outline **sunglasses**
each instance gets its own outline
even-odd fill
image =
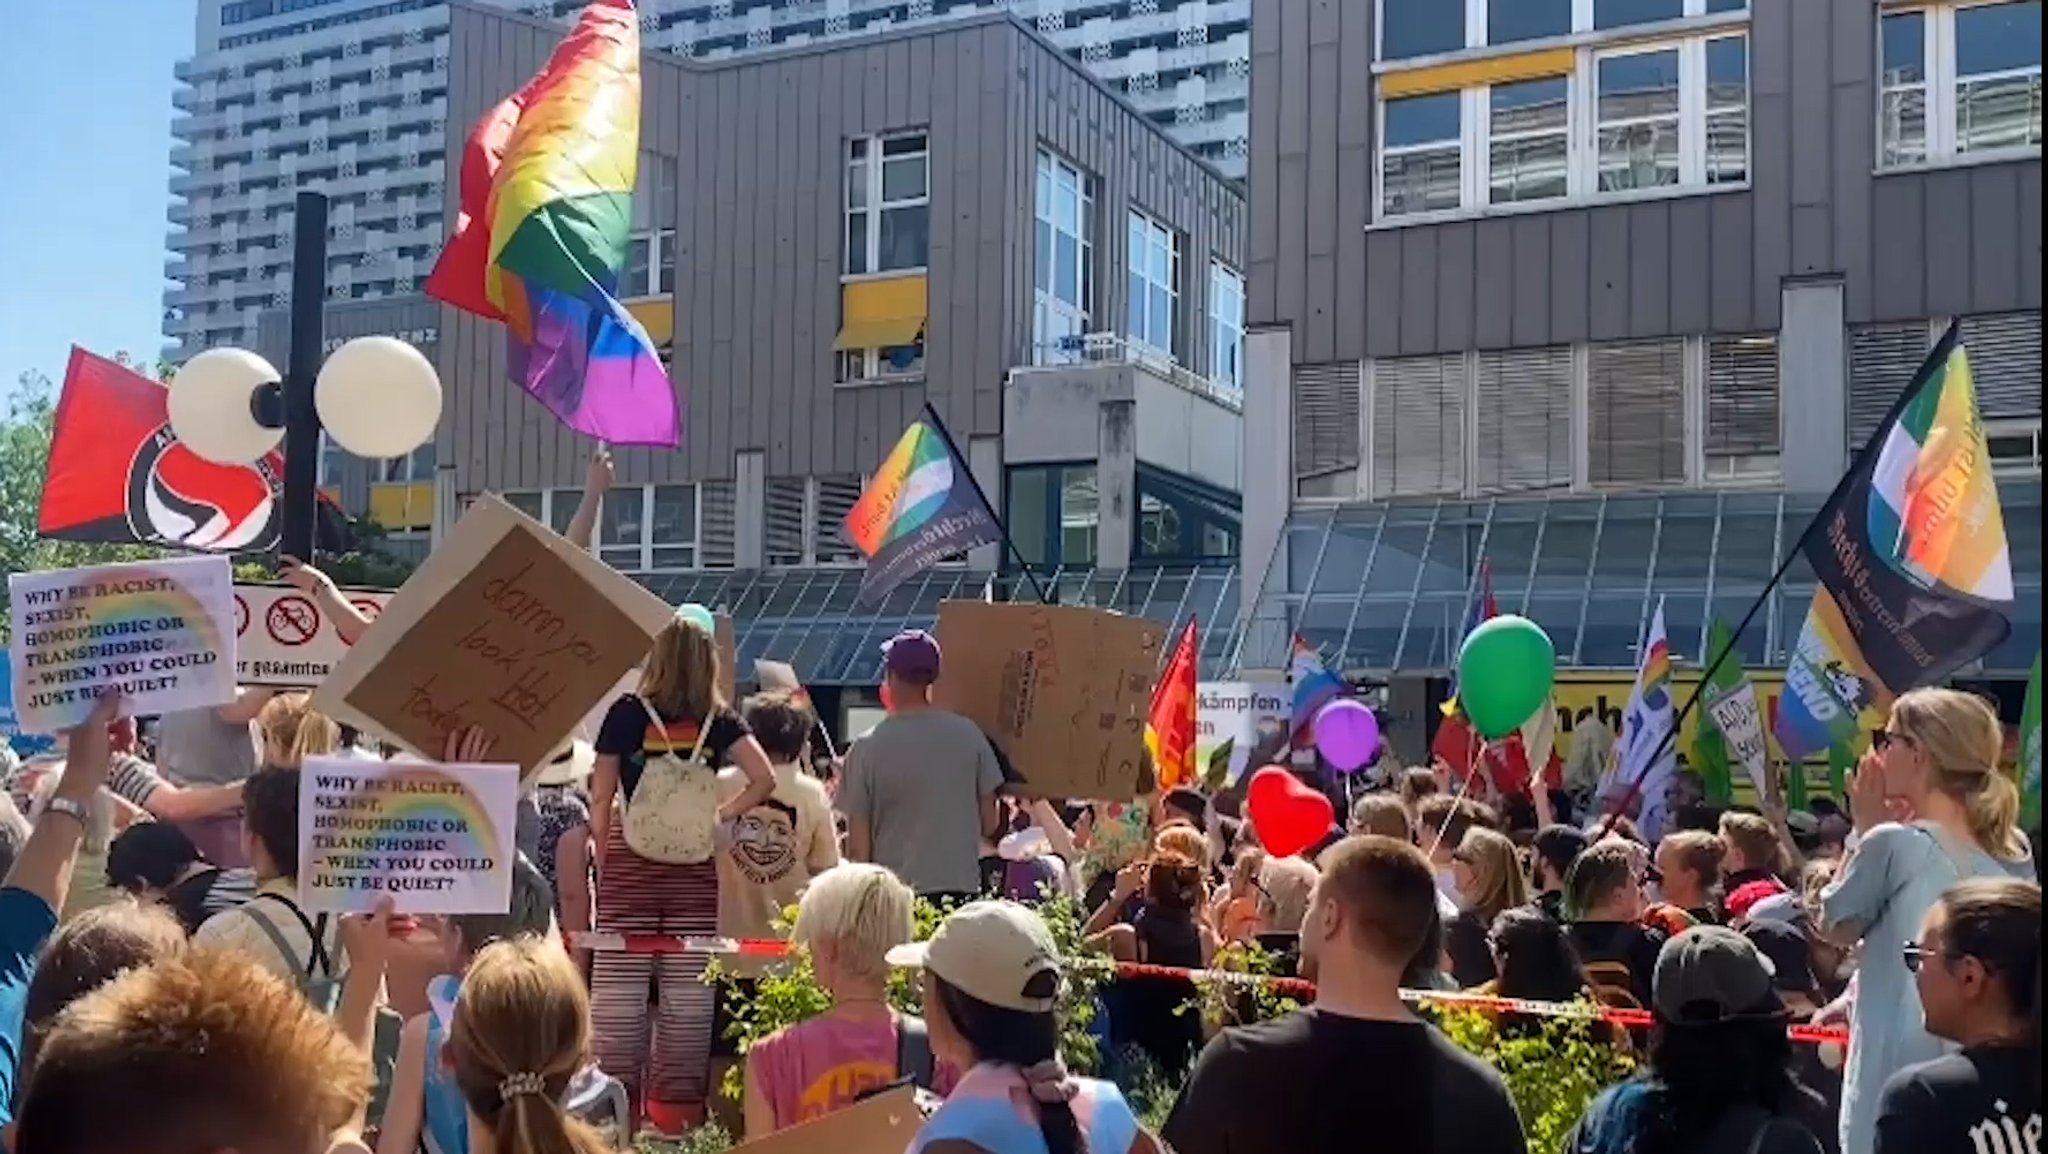
[[[1911,746],[1913,740],[1910,736],[1894,732],[1887,729],[1880,729],[1871,733],[1871,750],[1882,753],[1886,750],[1895,742]]]
[[[1953,958],[1955,955],[1926,947],[1918,942],[1907,942],[1902,947],[1902,961],[1909,973],[1918,974],[1930,958]]]

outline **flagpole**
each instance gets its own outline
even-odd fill
[[[1610,806],[1595,832],[1594,841],[1605,835],[1616,818],[1640,797],[1641,786],[1656,763],[1674,743],[1684,721],[1702,697],[1706,689],[1797,559],[1803,555],[1804,546],[1824,517],[1844,495],[1854,479],[1862,474],[1868,458],[1881,447],[1881,440],[1895,424],[1905,409],[1930,381],[1934,367],[1945,364],[1959,337],[1959,320],[1952,320],[1909,382],[1783,558],[1751,606],[1733,630],[1728,644],[1709,661],[1660,743],[1631,780],[1628,790]]]
[[[993,506],[975,474],[970,461],[960,450],[945,423],[929,400],[923,404],[923,414],[941,438],[949,453],[959,465],[973,491],[993,520],[1007,552],[1016,562],[1040,603],[1051,604],[1047,589],[1038,580],[1012,538],[1005,519]]]

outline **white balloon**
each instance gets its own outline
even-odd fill
[[[251,397],[258,388],[282,380],[275,368],[255,353],[236,348],[219,348],[198,353],[177,370],[168,388],[167,411],[174,433],[185,446],[201,456],[220,463],[241,464],[254,463],[276,448],[284,436],[282,427],[268,428],[257,422],[251,411]]]
[[[332,439],[353,454],[370,460],[403,457],[433,437],[442,409],[442,388],[432,363],[413,346],[385,335],[353,339],[328,356],[315,382],[315,402],[323,425]]]

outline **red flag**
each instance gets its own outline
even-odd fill
[[[1499,793],[1510,796],[1527,792],[1531,775],[1526,750],[1520,733],[1515,733],[1490,748],[1459,714],[1443,719],[1430,752],[1450,767],[1455,780],[1461,782],[1475,766],[1483,768]],[[1562,762],[1553,749],[1546,761],[1544,777],[1550,789],[1562,788]]]
[[[1145,737],[1159,787],[1162,791],[1194,783],[1198,777],[1195,764],[1198,635],[1196,622],[1191,618],[1153,694]]]

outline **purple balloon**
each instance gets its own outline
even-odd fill
[[[1374,713],[1362,703],[1348,699],[1339,699],[1326,704],[1313,718],[1313,731],[1316,749],[1339,773],[1350,774],[1370,764],[1382,746],[1379,724]]]

